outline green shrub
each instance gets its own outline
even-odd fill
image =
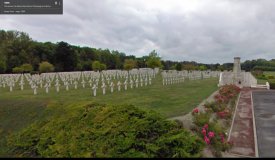
[[[132,59],[126,59],[123,66],[125,70],[132,70],[130,69],[136,68],[137,64],[137,61]]]
[[[15,73],[23,73],[25,71],[20,67],[16,67],[12,69],[12,72]]]
[[[227,137],[225,133],[226,129],[221,126],[221,124],[226,127],[228,127],[230,121],[228,120],[232,119],[232,116],[237,97],[240,91],[240,88],[234,85],[226,85],[219,89],[219,93],[214,96],[215,101],[213,102],[207,102],[204,104],[206,111],[206,113],[202,113],[193,114],[193,120],[196,127],[194,127],[194,131],[199,135],[210,148],[215,157],[222,157],[222,152],[227,151],[232,147],[232,142],[228,142],[226,141]],[[211,119],[211,123],[210,120],[210,116],[214,114],[215,113],[217,118]],[[225,121],[220,121],[220,119],[225,119]]]
[[[5,73],[5,72],[7,68],[6,62],[0,57],[0,73]]]
[[[269,74],[268,79],[274,79],[274,76],[270,75]]]
[[[31,73],[29,72],[33,71],[33,66],[30,64],[24,64],[19,68],[22,68],[25,73]]]
[[[98,61],[93,61],[92,64],[92,69],[95,71],[99,71],[101,66],[101,63]]]
[[[258,79],[267,80],[267,79],[264,74],[264,72],[260,70],[255,70],[257,71],[252,71],[252,74]]]
[[[220,152],[228,151],[232,146],[232,144],[226,140],[227,138],[226,134],[225,133],[225,128],[223,128],[219,123],[213,122],[215,123],[210,123],[206,126],[208,126],[208,128],[202,127],[206,129],[206,135],[210,140],[210,143],[209,143],[211,150],[215,157],[222,157],[222,153]],[[214,133],[214,135],[211,139],[209,136],[209,134],[210,132]],[[199,133],[203,139],[205,135],[201,132]]]
[[[275,79],[272,79],[268,80],[270,87],[270,89],[275,89]]]
[[[212,111],[213,112],[218,112],[222,111],[226,108],[226,104],[219,104],[215,102],[207,102],[204,106],[208,109]]]
[[[106,64],[101,63],[100,66],[100,70],[103,71],[101,70],[106,70],[107,68]]]
[[[267,80],[267,77],[263,74],[264,75],[256,76],[257,79],[266,80]]]
[[[193,117],[193,121],[195,125],[196,125],[199,127],[205,126],[204,125],[209,123],[210,118],[211,114],[207,112],[203,113],[204,112],[199,112],[199,113],[194,115]]]
[[[19,67],[16,67],[12,69],[12,72],[15,73],[21,73],[26,72],[24,73],[29,73],[33,71],[33,68],[31,64],[24,64]]]
[[[182,157],[200,157],[204,144],[202,140],[197,136],[192,134],[184,129],[174,121],[169,120],[152,111],[147,111],[131,105],[121,106],[110,106],[94,104],[90,104],[72,114],[59,117],[55,117],[50,120],[38,122],[18,133],[9,137],[8,141],[8,145],[13,154],[19,157],[107,157],[111,157],[116,158],[125,157],[129,158],[134,157],[162,157],[166,158],[169,157],[173,158]]]
[[[50,63],[45,61],[39,64],[39,71],[42,73],[50,72],[54,71],[54,66]]]

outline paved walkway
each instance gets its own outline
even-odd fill
[[[229,140],[232,140],[234,144],[232,149],[228,152],[235,155],[240,155],[240,157],[255,157],[255,148],[253,122],[253,114],[252,109],[251,92],[252,92],[250,88],[243,88],[240,94],[240,98],[236,109],[236,112],[231,131],[229,136]]]
[[[275,91],[253,91],[253,102],[255,113],[256,128],[258,143],[259,153],[259,157],[275,157]]]

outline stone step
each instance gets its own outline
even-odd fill
[[[267,85],[257,85],[255,86],[251,86],[251,88],[268,88]]]

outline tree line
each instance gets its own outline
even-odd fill
[[[83,47],[71,45],[66,42],[60,42],[56,43],[48,42],[38,42],[31,39],[27,33],[16,31],[8,31],[0,30],[0,73],[24,72],[41,71],[56,71],[60,72],[65,71],[79,71],[113,69],[126,69],[150,67],[161,67],[160,58],[156,52],[157,51],[152,51],[149,55],[138,58],[133,55],[126,55],[125,53],[113,50],[112,52],[108,49],[99,49],[87,47]]]
[[[186,61],[178,62],[166,60],[162,60],[156,51],[154,50],[145,56],[139,57],[132,55],[126,55],[125,53],[115,50],[103,49],[99,48],[99,49],[88,47],[83,47],[72,45],[62,41],[57,43],[47,42],[39,42],[32,40],[30,36],[26,33],[17,31],[10,31],[0,30],[0,73],[11,73],[34,72],[48,72],[55,71],[59,72],[66,71],[85,71],[94,70],[117,69],[124,69],[129,70],[133,68],[152,68],[159,67],[166,70],[170,69],[183,70],[231,70],[233,66],[233,63],[218,64],[205,64]],[[247,61],[242,64],[245,70],[259,69],[268,70],[275,70],[275,60],[268,61],[261,59],[259,60]]]

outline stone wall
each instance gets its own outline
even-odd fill
[[[221,86],[229,84],[234,84],[240,87],[248,87],[255,86],[257,85],[257,81],[255,77],[249,72],[243,72],[239,73],[238,77],[236,78],[235,74],[232,72],[222,72],[220,76],[220,80],[218,86]]]

